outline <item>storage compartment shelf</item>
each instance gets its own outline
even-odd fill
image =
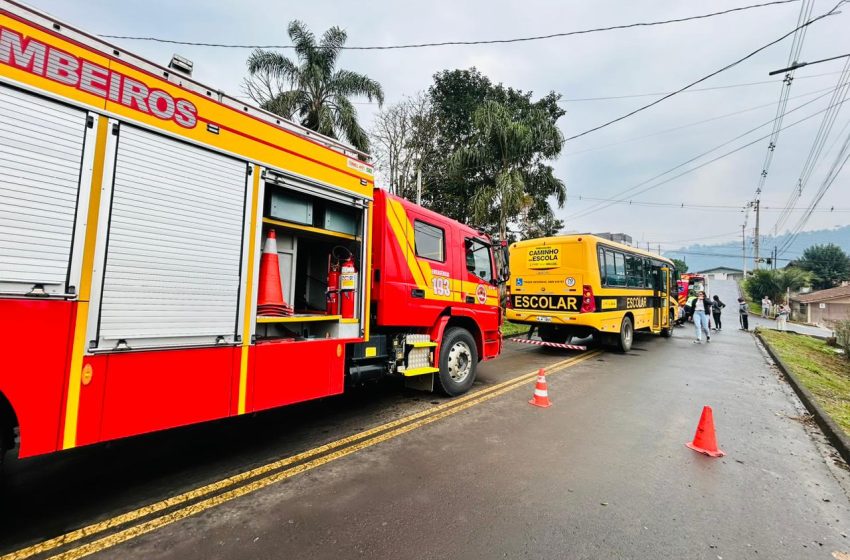
[[[306,225],[282,221],[270,218],[263,218],[263,222],[267,224],[289,229],[308,232],[350,240],[359,240],[357,236]]]
[[[305,314],[303,315],[297,315],[282,317],[258,316],[257,319],[257,323],[263,324],[278,323],[297,323],[304,322],[327,321],[338,321],[341,319],[341,315],[319,315]]]

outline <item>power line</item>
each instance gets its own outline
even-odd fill
[[[776,111],[777,118],[774,122],[765,157],[754,194],[746,208],[755,208],[756,220],[754,231],[754,269],[759,268],[759,250],[761,241],[760,228],[760,195],[766,183],[772,161],[777,145],[779,134],[787,105],[793,80],[793,70],[785,74]],[[805,38],[807,28],[799,26],[810,18],[814,5],[814,0],[803,0],[797,22],[798,29],[794,34],[786,66],[790,66],[792,62],[798,61]],[[746,229],[749,216],[748,211],[744,217],[743,229]]]
[[[819,162],[824,147],[842,106],[835,106],[833,110],[825,113],[817,132],[796,184],[792,189],[786,204],[788,208],[792,207],[800,198],[815,168]],[[832,105],[837,99],[846,97],[850,87],[850,60],[845,62],[843,70],[831,102]],[[773,228],[774,234],[787,222],[790,211],[780,215]]]
[[[631,187],[621,190],[618,196],[633,196],[647,191],[667,183],[674,179],[698,169],[752,145],[770,136],[769,134],[755,140],[696,167],[689,169],[682,173],[629,195],[626,194],[652,182],[713,152],[742,138],[763,127],[773,123],[775,119],[772,119],[712,148]],[[581,211],[573,215],[567,217],[567,219],[576,219],[607,208],[611,203],[601,203],[595,207]],[[788,111],[788,115],[814,102],[830,93],[828,92]],[[822,113],[829,109],[823,109],[784,128],[798,124]]]
[[[622,95],[602,97],[563,99],[558,99],[558,103],[566,103],[588,101],[626,99],[630,98],[651,97],[665,95],[670,92],[657,92],[653,93],[627,94]],[[737,83],[705,88],[694,88],[688,90],[682,93],[692,93],[753,86],[778,83],[783,80],[768,80],[766,81]],[[806,76],[795,76],[795,79],[809,79],[839,74],[842,72],[827,72],[829,73],[814,74]],[[352,103],[358,105],[379,105],[378,101],[353,101]],[[250,101],[248,97],[234,95],[234,97]],[[402,100],[384,102],[389,104],[396,103]]]
[[[562,99],[558,102],[579,102],[592,101],[613,100],[644,97],[650,97],[666,95],[672,92],[667,91],[663,92],[655,92],[635,94],[581,98]],[[763,81],[732,84],[703,88],[697,88],[689,89],[683,93],[710,91],[733,88],[744,87],[759,85],[780,83],[785,80],[767,80]],[[807,79],[837,74],[842,72],[831,72],[806,76],[795,77],[795,79]]]
[[[565,139],[567,141],[576,139],[630,117],[636,114],[652,107],[686,90],[695,85],[705,81],[729,69],[754,56],[760,52],[780,42],[800,29],[804,28],[834,13],[837,9],[845,0],[840,0],[831,10],[801,25],[777,39],[757,49],[737,60],[664,96],[654,101],[614,119],[613,119]]]
[[[656,207],[682,209],[691,209],[717,211],[732,211],[739,213],[744,211],[740,205],[723,205],[701,204],[640,201],[631,199],[627,200],[620,199],[592,197],[582,195],[578,195],[573,200],[583,201],[584,200],[593,201],[610,202],[613,204],[626,204],[631,206]],[[850,207],[832,207],[828,209],[821,209],[816,211],[830,213],[843,213],[850,212]],[[761,211],[771,211],[780,212],[786,209],[783,207],[776,207],[762,206]],[[798,211],[807,210],[807,207],[793,207],[791,211]]]
[[[342,50],[394,50],[432,47],[516,43],[551,39],[593,33],[641,27],[649,27],[709,18],[747,10],[796,2],[800,0],[776,0],[770,2],[746,6],[705,14],[665,20],[648,22],[642,22],[535,36],[504,39],[499,39],[468,41],[450,41],[392,45],[364,46],[351,46],[333,47]],[[274,45],[234,44],[187,41],[141,36],[99,35],[104,38],[145,41],[184,45],[223,48],[252,49],[293,49],[294,45]]]
[[[664,134],[707,123],[738,115],[762,108],[775,105],[774,101],[733,112],[670,128],[608,144],[570,152],[563,155],[566,157],[607,148],[647,138]],[[791,97],[788,99],[797,99],[829,91],[830,92],[834,91],[835,87],[830,87]]]

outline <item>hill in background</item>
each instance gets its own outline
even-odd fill
[[[742,245],[739,241],[712,245],[698,244],[682,247],[676,250],[669,250],[663,251],[664,256],[671,258],[678,258],[687,261],[689,271],[699,271],[721,266],[725,266],[738,269],[742,269]],[[832,243],[842,248],[846,253],[850,254],[850,226],[845,226],[832,229],[807,231],[800,233],[787,250],[779,255],[778,267],[784,267],[789,261],[800,257],[805,249],[813,245],[819,245]],[[775,237],[763,237],[760,249],[760,257],[765,258],[771,256],[774,246],[780,247],[790,235],[783,235]],[[753,255],[752,238],[747,238],[747,270],[753,269]]]

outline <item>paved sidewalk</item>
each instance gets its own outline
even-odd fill
[[[833,335],[832,330],[820,327],[800,324],[788,322],[786,330],[796,332],[800,334],[822,337],[829,337]],[[775,319],[766,319],[754,314],[750,314],[749,318],[750,328],[761,327],[769,329],[777,329],[777,323]]]

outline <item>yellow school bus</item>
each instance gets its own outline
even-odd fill
[[[675,271],[672,261],[654,254],[588,234],[578,234],[521,241],[510,246],[510,293],[507,301],[506,320],[535,326],[541,338],[547,342],[563,343],[574,337],[582,338],[593,335],[596,340],[615,346],[622,352],[630,351],[635,330],[656,333],[666,337],[671,336],[677,309],[675,295],[671,292]]]

